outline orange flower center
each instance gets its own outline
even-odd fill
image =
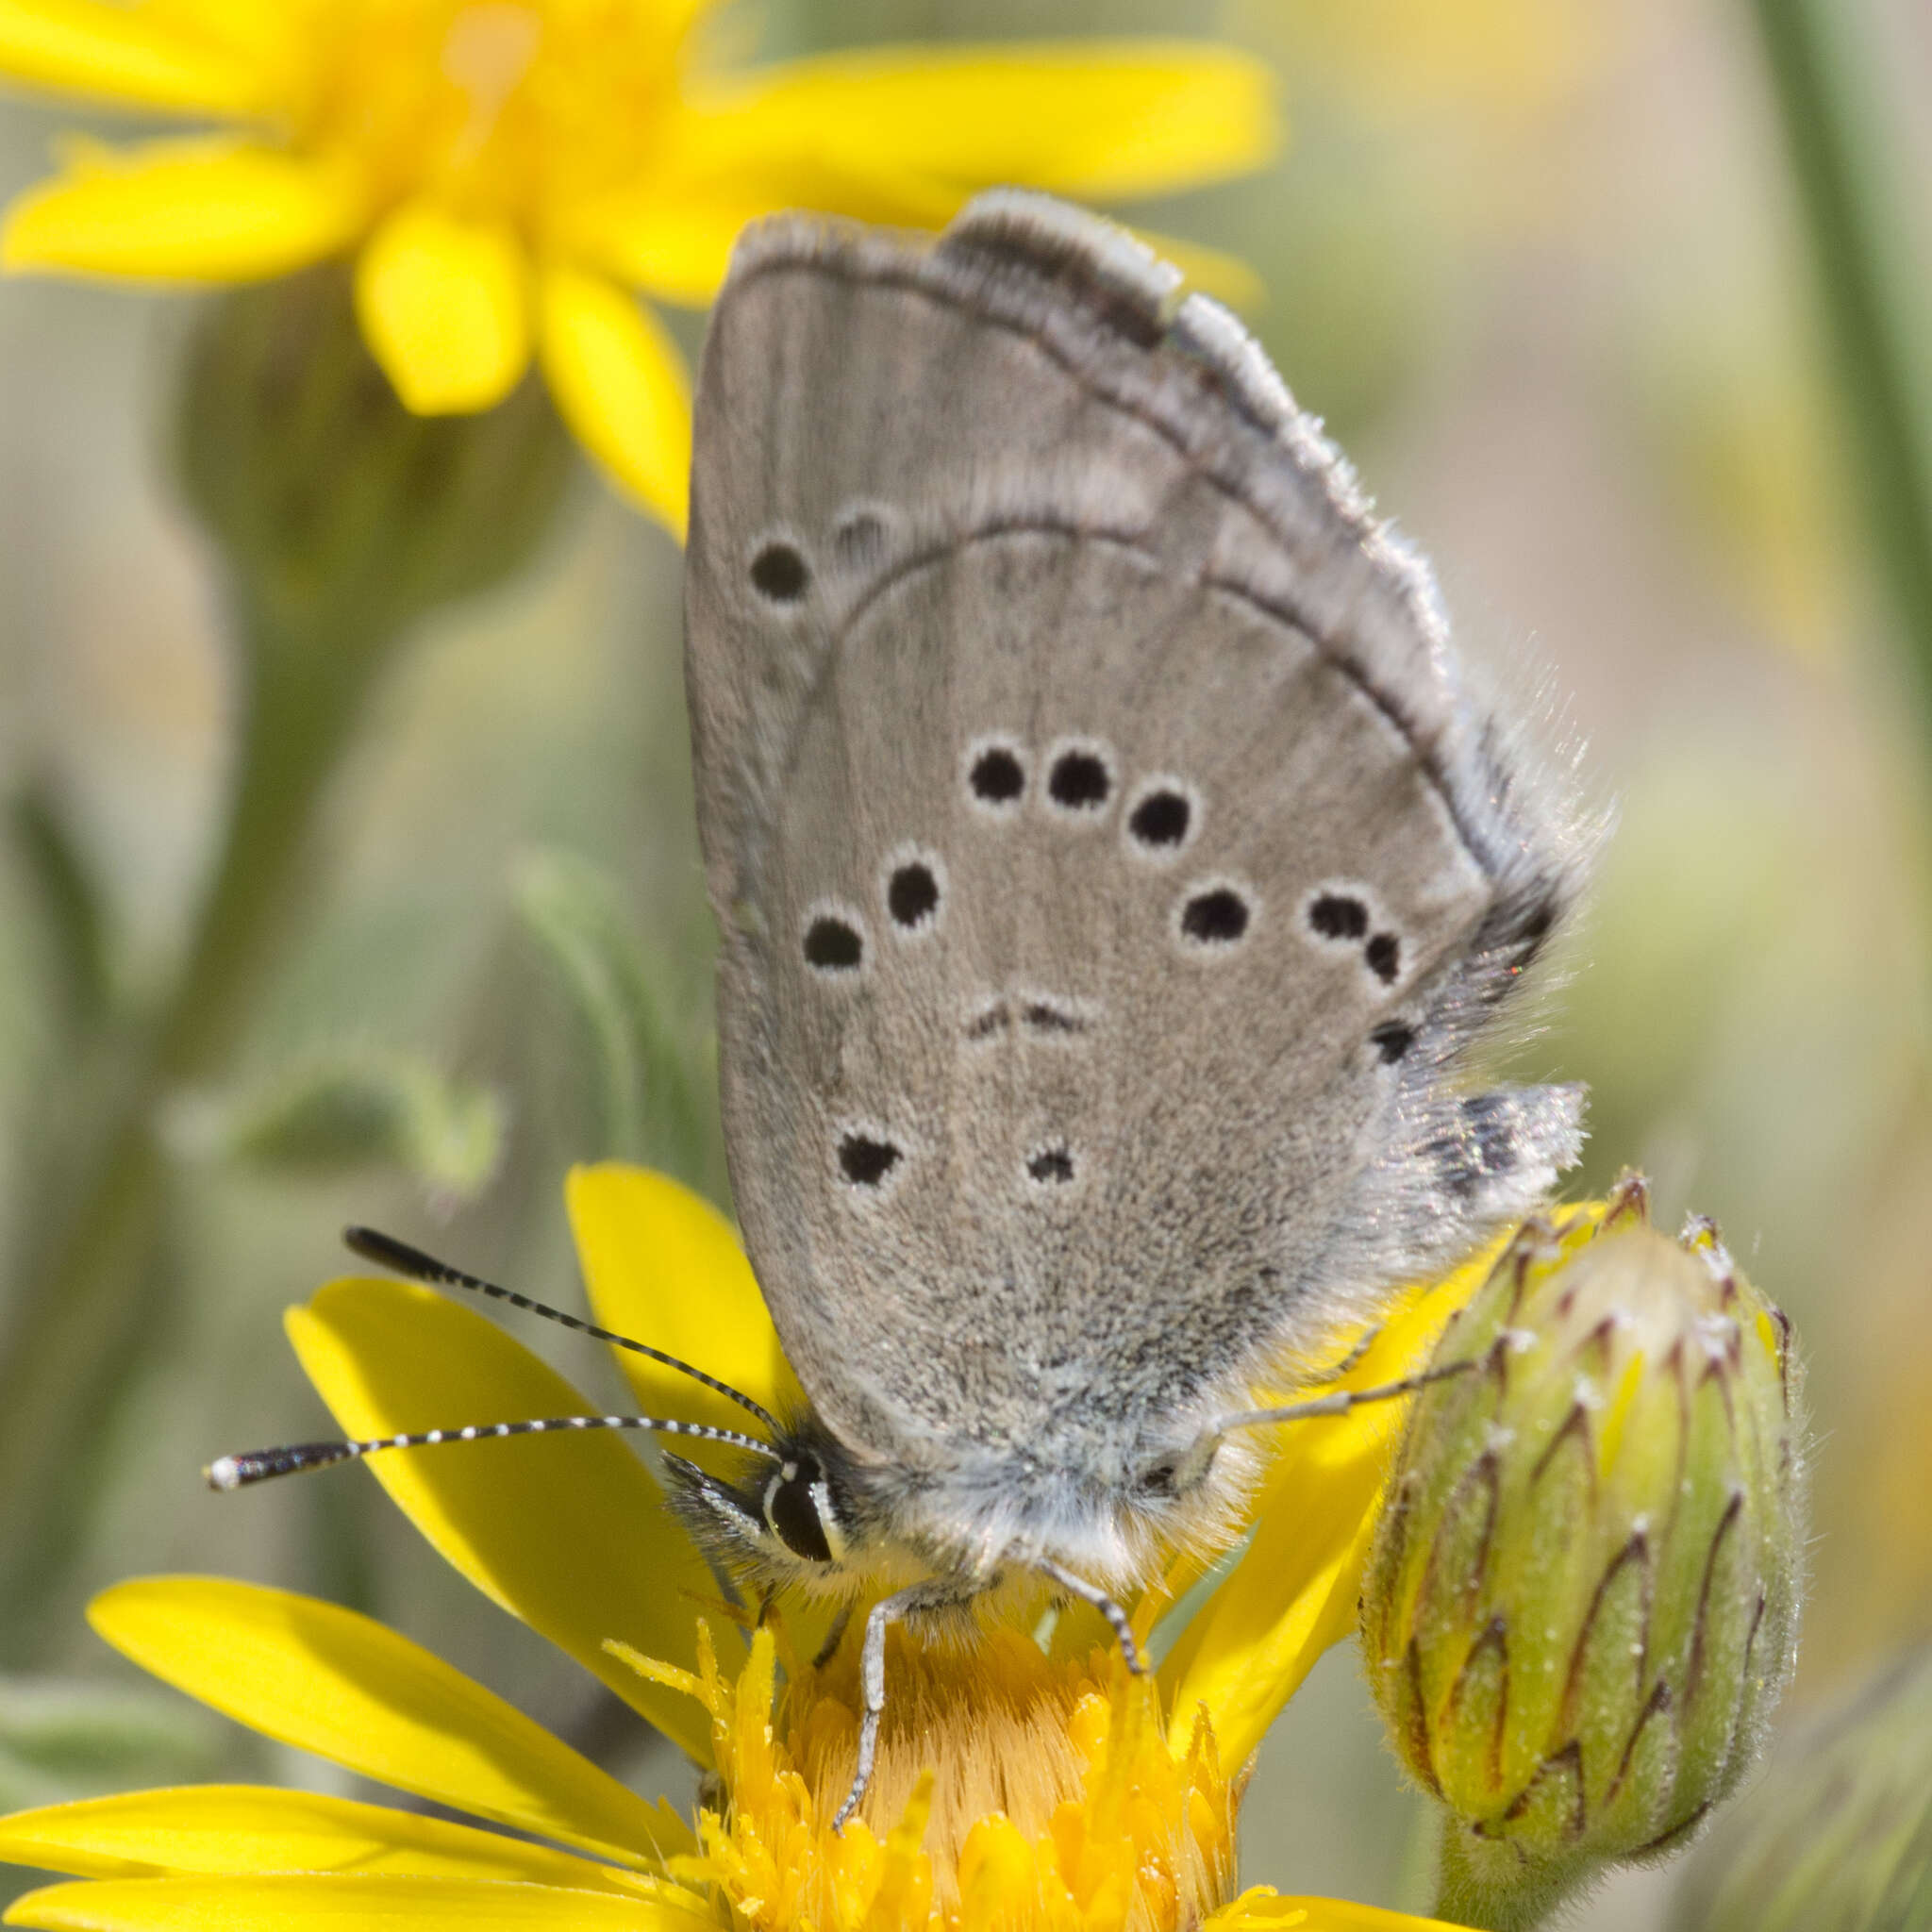
[[[1051,1932],[1177,1932],[1196,1925],[1232,1896],[1237,1786],[1223,1776],[1205,1716],[1183,1752],[1172,1751],[1151,1683],[1129,1677],[1113,1652],[1057,1660],[1014,1629],[995,1629],[960,1647],[894,1635],[887,1656],[890,1692],[874,1774],[860,1812],[839,1836],[829,1826],[852,1779],[858,1727],[857,1643],[849,1641],[824,1673],[799,1667],[775,1697],[777,1643],[765,1630],[735,1682],[720,1676],[707,1639],[702,1674],[694,1677],[632,1657],[639,1669],[696,1694],[710,1710],[722,1796],[699,1814],[700,1857],[679,1864],[678,1875],[721,1889],[740,1924],[769,1932],[968,1932],[1007,1924]]]

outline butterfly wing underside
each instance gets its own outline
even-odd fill
[[[708,880],[723,935],[719,994],[724,1095],[734,1190],[749,1252],[790,1355],[824,1422],[858,1448],[912,1457],[963,1441],[1023,1441],[1069,1400],[1158,1407],[1223,1387],[1535,1198],[1574,1151],[1574,1099],[1541,1089],[1462,1097],[1444,1084],[1451,1062],[1564,908],[1573,867],[1555,816],[1462,691],[1426,573],[1371,519],[1346,470],[1236,325],[1108,225],[1029,196],[976,202],[937,246],[794,217],[749,232],[714,314],[700,382],[688,583],[688,672]]]

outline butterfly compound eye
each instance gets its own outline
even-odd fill
[[[810,1562],[829,1563],[834,1557],[825,1519],[830,1498],[822,1472],[815,1461],[803,1459],[786,1463],[767,1487],[763,1500],[763,1512],[767,1528],[794,1556]]]

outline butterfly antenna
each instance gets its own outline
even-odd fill
[[[1279,1407],[1235,1412],[1219,1417],[1208,1435],[1215,1438],[1233,1429],[1340,1416],[1358,1407],[1401,1398],[1483,1366],[1483,1357],[1474,1357],[1433,1368],[1406,1378],[1364,1390],[1336,1391],[1326,1395]]]
[[[669,1354],[455,1268],[401,1241],[369,1227],[352,1224],[343,1230],[343,1243],[356,1255],[425,1285],[457,1287],[491,1298],[557,1323],[572,1330],[646,1357],[721,1394],[759,1419],[776,1436],[788,1433],[774,1416],[752,1397]]]
[[[534,1434],[601,1429],[638,1430],[725,1443],[782,1462],[784,1453],[758,1438],[707,1424],[633,1415],[587,1415],[463,1426],[363,1440],[349,1440],[290,1445],[220,1457],[203,1471],[208,1486],[218,1491],[233,1491],[266,1479],[368,1457],[375,1453]]]

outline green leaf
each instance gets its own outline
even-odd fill
[[[599,1109],[597,1157],[631,1159],[662,1167],[702,1186],[715,1179],[714,1137],[705,1096],[709,1082],[697,1074],[690,1036],[669,1010],[660,977],[630,926],[616,882],[588,858],[558,849],[533,852],[519,864],[513,881],[514,902],[522,924],[537,943],[580,1022],[591,1062]]]
[[[76,1798],[135,1785],[205,1778],[219,1766],[218,1731],[203,1712],[175,1697],[48,1678],[0,1677],[0,1806],[8,1809]]]
[[[72,837],[65,819],[42,784],[31,785],[11,802],[12,831],[50,943],[52,968],[70,1024],[76,1032],[88,1028],[104,1017],[110,996],[107,924],[92,870]]]
[[[250,1094],[204,1106],[177,1123],[176,1142],[229,1162],[306,1176],[329,1175],[375,1166],[397,1167],[440,1195],[466,1201],[479,1193],[495,1173],[505,1141],[505,1110],[499,1096],[486,1088],[449,1079],[419,1058],[391,1050],[352,1047],[308,1057]]]

